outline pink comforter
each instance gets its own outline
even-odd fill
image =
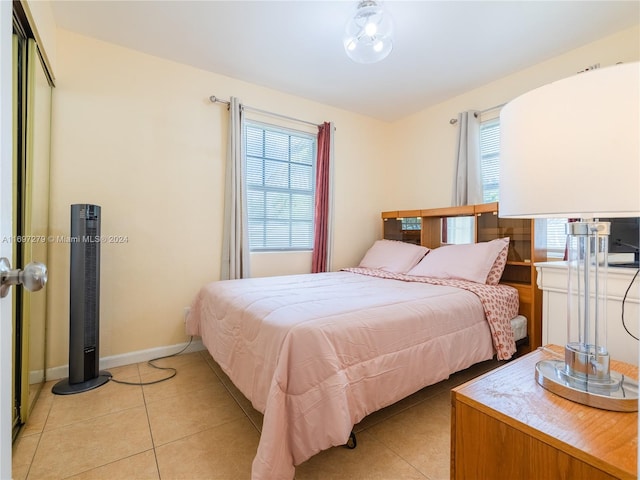
[[[428,284],[413,277],[392,279],[377,271],[354,269],[352,271],[213,282],[202,288],[193,303],[187,322],[187,333],[200,336],[214,359],[242,392],[264,416],[262,432],[252,471],[252,479],[293,479],[296,466],[325,448],[345,444],[354,425],[367,415],[475,363],[491,358],[496,350],[507,356],[515,345],[505,347],[503,339],[509,339],[511,318],[517,314],[518,298],[516,289],[504,286],[475,288],[475,293],[458,287],[471,282],[451,281],[458,286]],[[495,325],[490,326],[485,315],[488,309]]]

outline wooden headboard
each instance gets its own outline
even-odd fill
[[[382,231],[384,239],[397,240],[422,245],[432,249],[448,244],[447,231],[448,219],[459,217],[468,218],[473,232],[469,232],[469,237],[474,243],[489,241],[497,238],[510,237],[509,254],[501,282],[516,288],[519,292],[520,302],[519,313],[527,317],[528,346],[522,349],[523,353],[541,346],[542,336],[542,295],[538,287],[535,263],[546,261],[546,225],[544,220],[526,219],[508,219],[499,217],[499,203],[494,203],[450,207],[382,212]]]

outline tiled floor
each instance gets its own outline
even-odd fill
[[[13,447],[13,479],[171,479],[244,480],[250,478],[251,465],[258,443],[262,417],[232,385],[206,352],[202,351],[162,360],[157,364],[177,367],[178,373],[172,380],[147,386],[131,386],[110,382],[94,390],[72,395],[55,395],[51,393],[52,382],[45,385],[32,414]],[[448,380],[422,390],[402,401],[367,417],[355,427],[358,445],[354,450],[336,447],[318,454],[296,468],[296,479],[449,479],[450,419],[450,388],[496,366],[498,362],[488,361],[454,375]],[[146,382],[167,375],[143,363],[110,369],[114,378],[131,382]]]

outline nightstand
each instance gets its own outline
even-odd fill
[[[520,479],[637,479],[638,414],[606,411],[572,402],[545,390],[535,381],[535,366],[538,361],[561,356],[563,350],[556,345],[537,350],[453,389],[452,394],[451,479],[493,479],[497,478]],[[611,368],[637,380],[638,366],[612,361]]]

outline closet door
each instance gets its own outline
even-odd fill
[[[40,262],[46,265],[48,258],[47,252],[49,229],[49,185],[51,105],[52,88],[40,57],[35,41],[29,38],[27,52],[27,83],[26,148],[24,161],[22,206],[23,214],[23,230],[26,241],[22,244],[22,269],[31,262]],[[32,293],[22,287],[23,357],[23,365],[29,367],[22,370],[22,419],[24,423],[45,379],[46,312],[47,292],[46,287],[39,291]]]
[[[13,256],[15,264],[12,268],[23,269],[29,262],[40,262],[46,265],[48,241],[51,96],[52,87],[34,40],[14,23],[13,48],[14,57],[13,80],[13,103],[14,125],[13,138],[13,183],[15,187],[13,202]],[[11,288],[14,314],[13,337],[14,356],[12,373],[13,381],[13,432],[15,437],[21,425],[25,423],[45,380],[46,364],[46,288],[33,293],[20,286]]]

